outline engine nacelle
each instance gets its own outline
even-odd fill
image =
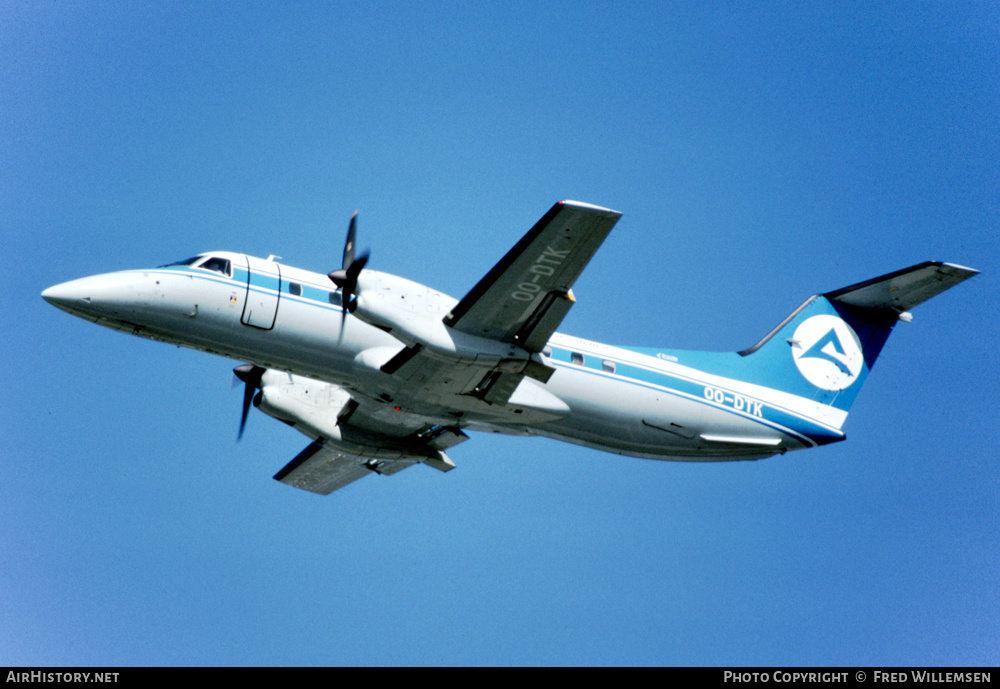
[[[365,270],[359,278],[359,292],[354,315],[371,324],[387,331],[409,346],[420,344],[430,352],[446,359],[471,362],[486,366],[493,366],[501,362],[514,360],[526,362],[531,359],[530,353],[520,347],[457,331],[445,325],[443,321],[444,315],[458,303],[455,299],[415,282],[392,275]]]
[[[444,472],[455,465],[443,452],[431,446],[405,442],[399,438],[363,430],[338,423],[338,417],[352,398],[348,392],[336,385],[268,369],[262,378],[261,391],[254,404],[266,414],[289,424],[312,439],[322,439],[327,446],[334,446],[339,452],[379,460],[420,460]],[[456,438],[466,439],[460,433]]]
[[[349,393],[335,385],[270,369],[263,376],[261,382],[261,391],[254,403],[262,411],[272,417],[292,425],[310,437],[322,437],[339,438],[340,432],[336,418],[351,398]]]

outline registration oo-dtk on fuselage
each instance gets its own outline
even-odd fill
[[[733,354],[605,345],[554,332],[575,300],[571,287],[620,217],[617,211],[566,200],[555,205],[461,301],[413,281],[365,268],[368,255],[354,256],[356,217],[351,219],[341,269],[325,275],[238,253],[210,252],[171,265],[92,276],[50,287],[41,296],[75,316],[127,333],[248,362],[234,369],[245,386],[241,435],[251,405],[303,432],[312,442],[274,477],[296,487],[324,495],[370,473],[388,475],[419,463],[447,472],[455,466],[445,451],[468,438],[467,430],[548,437],[618,454],[644,458],[686,461],[756,459],[842,440],[848,410],[894,325],[918,304],[976,274],[975,270],[940,262],[928,262],[810,298],[753,347]]]

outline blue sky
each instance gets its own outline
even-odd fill
[[[0,513],[0,665],[393,664],[996,665],[1000,660],[1000,475],[996,421],[1000,188],[1000,11],[991,3],[433,3],[133,3],[7,2],[0,23],[0,261],[5,284]],[[40,300],[42,288],[85,275],[161,264],[211,249],[237,250],[324,272],[338,266],[347,220],[359,208],[359,243],[372,249],[371,265],[460,297],[561,197],[609,206],[625,214],[574,289],[578,300],[561,331],[614,344],[734,351],[754,343],[806,297],[930,259],[969,265],[984,274],[923,305],[894,333],[852,411],[845,443],[759,462],[697,465],[628,459],[545,440],[477,436],[451,453],[459,468],[446,475],[419,467],[390,478],[369,477],[326,499],[290,489],[269,478],[307,443],[298,433],[257,413],[236,445],[241,393],[229,388],[231,361],[128,337],[72,318]]]

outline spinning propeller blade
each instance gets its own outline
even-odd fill
[[[355,244],[357,220],[357,211],[355,211],[351,218],[345,243],[342,268],[329,273],[328,277],[342,290],[342,329],[346,319],[347,311],[353,312],[356,307],[355,294],[357,290],[358,276],[368,261],[369,255],[367,251],[355,258]]]
[[[261,386],[262,377],[266,369],[250,364],[244,364],[234,368],[233,374],[245,383],[244,392],[241,421],[239,427],[238,440],[241,439],[244,431],[249,411],[256,389]]]

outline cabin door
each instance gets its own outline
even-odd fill
[[[244,302],[244,308],[241,320],[243,324],[270,331],[274,326],[280,297],[281,283],[280,266],[276,262],[247,256],[248,267],[247,293]]]

